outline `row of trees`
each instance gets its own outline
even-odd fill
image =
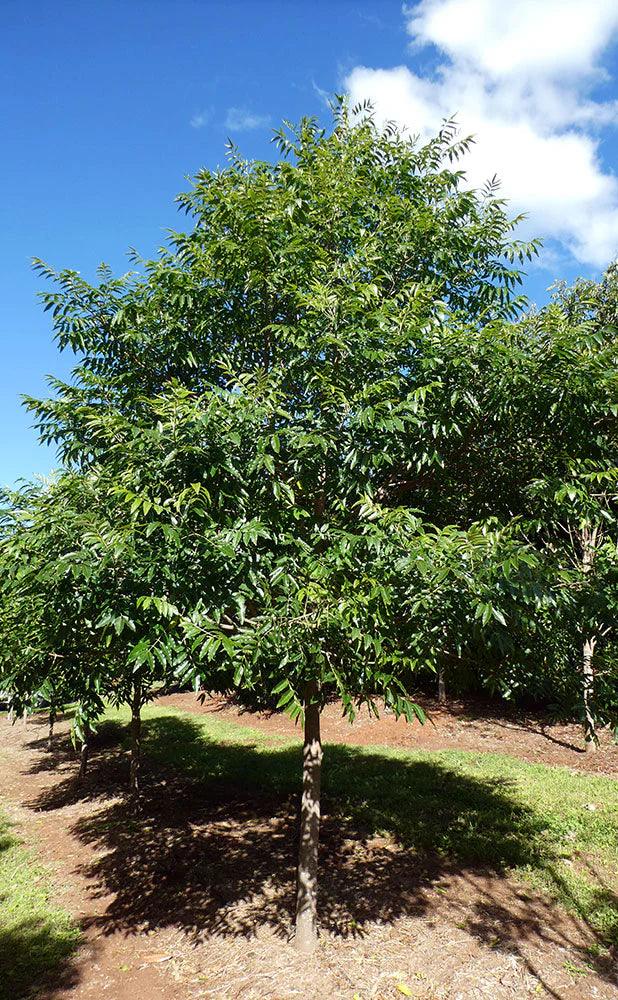
[[[315,946],[321,749],[319,712],[327,699],[337,696],[350,719],[361,703],[424,720],[412,694],[423,672],[471,677],[507,697],[556,695],[584,720],[586,744],[597,744],[597,723],[618,717],[618,666],[616,657],[617,561],[618,270],[610,268],[602,281],[557,288],[551,305],[534,312],[519,294],[523,263],[537,252],[536,244],[521,242],[494,185],[472,192],[458,163],[468,147],[449,122],[428,145],[376,127],[369,111],[339,104],[330,131],[307,119],[274,135],[281,156],[275,163],[244,161],[232,147],[226,170],[201,172],[179,202],[194,223],[188,232],[171,233],[169,246],[119,279],[102,267],[97,284],[36,262],[55,287],[43,295],[61,349],[75,352],[76,365],[70,382],[53,381],[49,400],[27,399],[43,440],[57,444],[63,467],[54,480],[6,494],[1,543],[1,686],[10,691],[15,711],[26,711],[43,693],[53,715],[64,702],[77,701],[76,733],[87,756],[88,736],[107,701],[129,704],[132,712],[131,787],[139,789],[140,708],[164,685],[199,678],[204,688],[268,700],[305,724],[296,942],[305,951]]]

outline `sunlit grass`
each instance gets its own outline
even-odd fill
[[[53,903],[50,875],[38,862],[30,851],[21,844],[5,814],[0,811],[0,996],[11,1000],[31,996],[38,984],[48,976],[55,976],[76,946],[79,938],[79,931],[68,914]]]

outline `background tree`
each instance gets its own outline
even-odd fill
[[[81,544],[84,533],[92,529],[95,514],[91,485],[83,477],[70,474],[46,483],[27,485],[5,494],[0,549],[2,568],[3,637],[2,648],[2,684],[11,692],[12,702],[20,713],[35,705],[37,699],[46,694],[52,712],[63,702],[78,698],[95,712],[101,704],[98,688],[106,659],[95,625],[97,601],[97,584],[92,567]]]
[[[535,438],[542,446],[543,470],[529,485],[529,496],[537,508],[533,528],[538,542],[555,565],[564,619],[573,646],[579,649],[580,698],[586,748],[593,749],[597,744],[594,698],[594,659],[603,646],[609,654],[616,618],[618,519],[618,285],[616,268],[610,268],[601,283],[578,282],[570,289],[560,286],[551,305],[530,321],[535,335],[535,359],[538,375],[536,399],[547,412],[547,427]],[[617,668],[606,661],[606,718],[615,717]]]

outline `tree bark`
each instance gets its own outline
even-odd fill
[[[445,704],[447,699],[446,698],[445,673],[443,666],[439,666],[437,671],[438,687],[438,702],[441,704]]]
[[[133,693],[133,697],[131,705],[131,751],[130,774],[130,793],[136,797],[139,795],[140,781],[141,743],[141,686],[136,683]]]
[[[49,752],[53,751],[54,730],[54,726],[56,718],[56,709],[52,706],[49,711],[49,721],[48,738],[47,747]]]
[[[584,738],[586,751],[593,751],[597,749],[599,744],[594,711],[594,672],[593,659],[596,642],[596,637],[592,636],[584,640],[582,665],[583,679],[582,689],[584,716]]]
[[[582,696],[584,719],[584,732],[585,750],[590,751],[596,750],[599,744],[596,726],[594,707],[594,673],[593,658],[597,640],[595,635],[589,635],[584,641],[583,646],[582,669]],[[583,551],[582,566],[582,571],[585,578],[592,573],[599,535],[597,527],[592,528],[585,526],[582,533],[582,547]]]
[[[313,952],[317,944],[317,887],[320,810],[321,768],[323,754],[320,733],[320,709],[317,699],[319,689],[316,681],[307,683],[305,694],[304,742],[303,753],[303,789],[301,807],[299,855],[298,866],[295,946],[297,950],[305,954]]]
[[[80,750],[80,765],[78,777],[78,781],[83,781],[86,775],[88,766],[90,743],[90,727],[85,723],[83,731],[83,738]]]

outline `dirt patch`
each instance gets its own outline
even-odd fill
[[[83,786],[76,784],[77,763],[62,723],[54,754],[47,753],[37,721],[12,727],[0,719],[0,794],[24,834],[55,873],[55,898],[75,915],[84,929],[85,943],[73,963],[38,995],[44,1000],[187,1000],[204,996],[229,1000],[345,1000],[386,1000],[407,995],[426,1000],[497,1000],[543,996],[561,1000],[616,997],[616,983],[609,959],[590,959],[598,943],[587,926],[557,909],[550,900],[482,867],[426,860],[387,837],[368,836],[345,818],[325,815],[321,851],[321,945],[313,959],[298,956],[290,944],[297,820],[297,796],[262,795],[224,784],[206,787],[172,772],[147,767],[141,808],[136,812],[124,794],[128,773],[126,754],[112,743],[95,745],[90,772]],[[361,720],[352,730],[327,709],[326,739],[340,739],[341,729],[356,742],[386,742],[382,725],[400,726],[392,720]],[[241,716],[239,721],[287,732],[285,719]],[[203,709],[239,719],[236,708],[214,701]],[[401,741],[429,730],[395,729]],[[194,696],[176,696],[168,701],[186,709]]]
[[[0,801],[16,825],[17,832],[49,867],[53,877],[53,900],[72,914],[84,931],[83,944],[75,957],[36,995],[47,1000],[62,1000],[69,997],[81,1000],[99,1000],[107,995],[112,1000],[169,1000],[171,980],[159,964],[153,962],[153,954],[170,954],[170,935],[127,935],[122,929],[103,935],[98,924],[113,900],[113,894],[102,893],[79,872],[81,868],[93,862],[93,850],[74,835],[74,828],[102,804],[109,805],[113,798],[117,782],[100,791],[87,786],[82,791],[76,784],[76,760],[66,736],[67,724],[59,724],[58,752],[46,753],[44,740],[40,738],[41,727],[32,721],[11,726],[3,717],[0,721]],[[69,783],[75,792],[51,812],[38,805],[58,788]]]
[[[344,743],[351,745],[380,745],[412,750],[438,750],[447,749],[508,754],[530,762],[569,767],[574,770],[618,777],[618,747],[609,728],[600,731],[600,748],[595,753],[583,750],[581,728],[574,724],[553,724],[544,716],[519,717],[514,713],[498,714],[495,709],[474,703],[454,702],[445,707],[427,698],[419,699],[428,716],[428,722],[423,725],[407,722],[384,712],[376,719],[363,707],[352,725],[342,714],[338,704],[327,704],[322,714],[322,737],[325,742]],[[221,696],[208,697],[202,702],[192,692],[163,696],[156,703],[161,706],[167,705],[193,713],[214,714],[225,721],[235,722],[273,733],[301,738],[299,727],[286,715],[269,712],[252,712]]]

